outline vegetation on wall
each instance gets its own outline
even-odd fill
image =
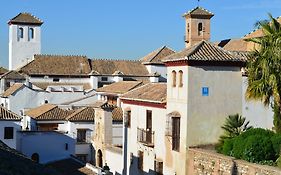
[[[256,44],[256,48],[251,52],[251,58],[248,62],[247,66],[248,82],[248,87],[246,93],[247,99],[257,100],[261,100],[266,107],[270,105],[273,107],[274,115],[274,129],[277,133],[281,133],[281,63],[281,26],[275,18],[274,19],[270,13],[269,16],[270,21],[262,21],[258,23],[264,34],[264,36],[257,38],[253,38],[245,40]]]

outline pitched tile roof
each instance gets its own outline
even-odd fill
[[[3,67],[0,67],[0,75],[4,74],[5,73],[9,71],[5,68]]]
[[[97,175],[93,171],[87,168],[86,168],[85,164],[83,164],[78,161],[71,158],[67,158],[69,159],[65,159],[53,162],[47,164],[47,168],[48,167],[52,168],[56,170],[61,174],[59,175]]]
[[[232,51],[238,51],[245,52],[249,51],[248,46],[248,42],[247,42],[242,39],[227,39],[216,43],[216,45],[225,49],[225,50]]]
[[[25,86],[23,83],[16,83],[14,84],[3,93],[2,92],[1,97],[7,98],[8,97],[11,95],[12,95],[20,89]]]
[[[43,165],[36,163],[27,157],[16,150],[9,147],[0,140],[0,174],[3,175],[9,175],[13,174],[22,175],[43,175],[41,174],[48,175],[57,175],[60,173],[58,173],[54,170]]]
[[[21,68],[20,71],[26,74],[31,75],[64,75],[68,76],[72,75],[76,76],[81,75],[88,75],[91,71],[91,69],[89,61],[87,57],[85,56],[71,56],[49,55],[34,55],[34,60],[29,63]]]
[[[207,41],[202,41],[177,53],[171,55],[165,58],[165,62],[174,61],[179,61],[183,60],[192,61],[211,61],[240,62],[244,62],[246,61],[244,57],[241,57],[223,49]]]
[[[256,29],[252,31],[244,36],[243,39],[256,38],[264,36],[263,29]],[[281,16],[276,18],[279,23],[281,23]]]
[[[43,21],[33,15],[29,13],[19,13],[19,14],[10,20],[9,20],[8,24],[26,24],[41,25],[43,24]]]
[[[123,99],[139,101],[144,101],[160,103],[166,103],[167,87],[166,83],[149,83],[126,93],[121,97]]]
[[[39,120],[65,120],[65,119],[70,113],[71,112],[62,109],[55,105],[51,104],[45,104],[41,106],[28,110],[25,114],[38,121]]]
[[[11,79],[16,80],[14,79],[21,80],[25,80],[25,76],[21,74],[17,71],[11,70],[12,71],[8,71],[0,76],[1,80],[3,78],[7,79]]]
[[[112,75],[117,72],[122,75],[139,76],[149,76],[149,73],[145,66],[146,65],[143,65],[141,61],[127,60],[103,60],[93,59],[92,62],[92,70],[96,72],[101,75]]]
[[[118,107],[116,107],[112,112],[112,120],[115,122],[122,122],[123,120],[123,113],[122,108]]]
[[[22,120],[20,119],[22,118],[18,115],[5,108],[2,106],[0,106],[0,121],[3,120],[18,121]]]
[[[42,82],[44,83],[38,82],[35,82],[31,83],[38,87],[44,90],[45,90],[50,86],[63,86],[61,87],[66,86],[83,86],[83,89],[86,90],[92,89],[92,87],[90,83],[68,83],[52,82],[46,82],[48,83]]]
[[[164,46],[160,48],[156,50],[155,50],[147,55],[140,59],[144,64],[163,64],[162,61],[162,59],[174,53],[175,53],[175,51],[166,46]]]
[[[83,108],[76,109],[73,113],[66,117],[66,120],[71,121],[77,121],[81,122],[82,121],[94,122],[95,114],[95,112],[93,108],[91,107],[81,107]]]
[[[187,12],[183,15],[184,17],[187,16],[207,16],[211,17],[215,15],[211,12],[203,8],[198,6],[198,7],[195,8]]]
[[[142,85],[143,84],[142,81],[123,81],[119,82],[113,83],[112,84],[104,86],[95,90],[98,92],[102,92],[118,94],[122,94],[127,92],[133,89]]]

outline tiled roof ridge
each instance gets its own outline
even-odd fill
[[[0,108],[8,113],[12,114],[14,118],[15,117],[17,117],[12,119],[21,120],[21,117],[17,114],[10,110],[6,108],[1,105],[0,104]]]
[[[34,57],[36,56],[51,57],[78,57],[89,58],[85,55],[76,55],[68,54],[70,55],[65,54],[67,55],[59,54],[35,54]]]
[[[0,78],[1,78],[10,74],[11,73],[16,72],[21,75],[23,74],[18,71],[16,70],[8,70],[7,72],[1,75],[0,74]],[[24,76],[25,75],[23,75],[23,76]]]
[[[49,109],[45,111],[39,115],[34,118],[40,118],[40,117],[48,112],[51,112],[49,111],[56,109],[54,108],[58,108],[58,106],[53,104],[48,104],[53,106],[52,107],[52,108]]]
[[[198,9],[204,10],[205,11],[213,15],[215,14],[206,9],[202,7],[198,6],[194,8],[183,14],[183,16],[185,16],[192,13],[194,11]]]
[[[22,14],[25,15],[29,15],[40,22],[41,23],[43,24],[45,22],[31,13],[29,12],[20,12],[20,13],[8,21],[8,23],[9,23],[18,17]]]
[[[162,46],[156,54],[149,60],[147,61],[150,62],[160,54],[165,48],[169,48],[167,47],[166,46],[165,44],[164,46]]]
[[[146,87],[144,86],[149,86],[151,84],[166,84],[166,82],[151,82],[146,84],[145,84],[141,86],[137,87],[130,91],[122,95],[121,98],[126,94],[129,93],[133,93],[133,92],[138,90],[138,89]]]
[[[93,58],[92,61],[123,61],[138,62],[142,62],[140,60],[130,59],[117,59],[103,58]]]
[[[69,120],[82,112],[88,108],[90,107],[82,107],[80,108],[76,110],[74,110],[76,111],[70,114],[70,115],[65,118],[67,120]]]

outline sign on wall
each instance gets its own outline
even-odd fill
[[[209,87],[202,87],[202,96],[209,96]]]

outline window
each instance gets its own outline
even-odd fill
[[[77,129],[77,142],[83,143],[86,142],[86,129]]]
[[[13,139],[13,132],[14,128],[12,127],[5,127],[4,130],[4,139]]]
[[[142,151],[138,151],[138,168],[139,170],[143,170],[143,152]]]
[[[101,81],[108,81],[108,77],[101,77]]]
[[[189,22],[187,25],[187,31],[189,35],[190,27]]]
[[[152,143],[152,136],[153,138],[152,133],[152,112],[151,110],[147,110],[146,113],[146,135],[145,133],[146,137],[146,142],[148,143]]]
[[[154,169],[157,175],[162,175],[163,173],[163,161],[157,160],[155,160],[154,165]]]
[[[34,39],[34,29],[33,28],[29,28],[29,40]]]
[[[124,115],[126,115],[125,126],[130,127],[131,125],[131,111],[130,110],[125,112],[127,113]]]
[[[31,157],[31,158],[34,162],[39,163],[39,154],[37,153],[33,153]]]
[[[172,73],[172,86],[175,87],[176,87],[176,71],[173,70]]]
[[[202,23],[199,23],[198,26],[198,35],[200,36],[201,35],[203,30],[203,26]]]
[[[23,38],[24,34],[24,32],[23,28],[19,28],[18,31],[18,38]]]
[[[48,104],[48,100],[45,100],[44,103],[47,104]]]
[[[61,80],[58,78],[53,78],[53,82],[59,82]]]
[[[172,150],[179,151],[180,145],[180,118],[178,117],[173,117],[172,120]]]
[[[179,72],[179,87],[183,87],[183,71],[181,69]]]

